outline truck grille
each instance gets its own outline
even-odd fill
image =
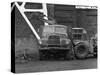
[[[60,37],[55,35],[51,35],[53,36],[49,36],[48,41],[48,46],[60,46]]]

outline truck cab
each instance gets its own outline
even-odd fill
[[[70,30],[67,26],[61,25],[46,25],[48,26],[44,26],[40,28],[40,33],[41,37],[40,35],[41,38],[39,42],[40,42],[39,51],[40,59],[49,59],[50,57],[55,58],[64,57],[66,60],[69,54],[69,52],[70,54],[72,49],[72,45],[69,35]]]

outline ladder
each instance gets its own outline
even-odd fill
[[[14,2],[11,8],[11,13],[15,5],[17,7],[23,17],[30,28],[36,37],[38,41],[40,41],[40,37],[31,23],[27,17],[24,12],[41,12],[47,16],[47,7],[46,3],[42,3],[42,9],[25,9],[24,7],[26,3],[27,2],[23,2],[20,6],[18,3],[19,2]],[[48,23],[44,22],[45,25],[48,25]],[[48,18],[46,17],[43,18],[48,20]]]

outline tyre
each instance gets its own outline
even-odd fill
[[[75,51],[74,54],[75,52],[75,57],[78,59],[83,59],[87,57],[88,55],[89,50],[87,45],[83,43],[79,43],[81,44],[77,44],[75,47]]]
[[[45,60],[45,53],[44,55],[43,51],[39,51],[39,56],[40,60]]]
[[[69,52],[66,52],[65,56],[65,60],[73,60],[74,59],[74,55],[72,51],[67,51]]]
[[[48,60],[48,54],[49,56],[48,51],[49,50],[45,50],[41,49],[43,50],[39,50],[39,56],[40,60]]]

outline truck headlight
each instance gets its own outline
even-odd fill
[[[39,40],[39,44],[42,46],[46,46],[47,45],[47,41],[48,40],[43,39]]]
[[[69,44],[70,42],[70,40],[68,39],[66,39],[66,44]]]
[[[39,40],[39,44],[42,44],[42,42],[43,41]]]

